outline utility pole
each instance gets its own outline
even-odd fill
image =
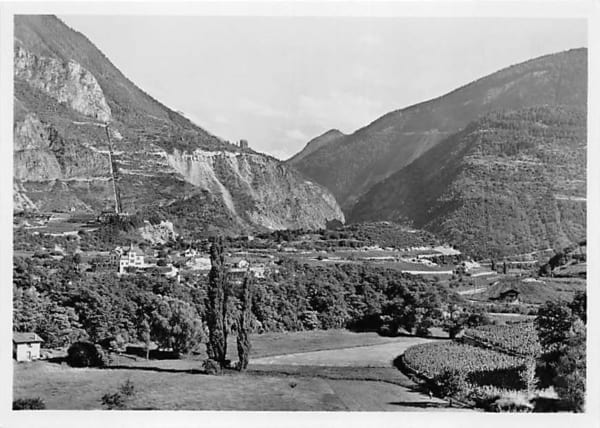
[[[113,185],[113,191],[115,206],[115,212],[118,216],[122,211],[121,203],[120,198],[118,191],[115,174],[115,169],[113,166],[113,152],[112,145],[110,137],[109,126],[108,121],[105,125],[105,128],[107,139],[109,151],[109,165],[111,177]]]

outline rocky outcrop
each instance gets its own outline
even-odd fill
[[[66,104],[74,110],[85,115],[103,122],[111,121],[111,110],[106,101],[102,90],[95,77],[78,63],[72,60],[64,62],[54,58],[37,56],[16,45],[14,60],[14,71],[15,79],[23,80],[33,87],[42,91],[59,102]]]
[[[50,147],[50,130],[48,126],[41,123],[34,114],[28,114],[22,122],[15,123],[14,130],[14,177],[19,180],[23,181],[36,180],[51,180],[63,177],[62,176],[60,165],[56,157]]]
[[[152,244],[159,243],[165,243],[169,241],[177,238],[178,236],[174,230],[173,224],[169,221],[162,221],[158,224],[152,224],[148,221],[146,221],[143,227],[139,229],[140,234],[142,238],[152,243]]]
[[[34,113],[27,113],[22,121],[15,122],[14,129],[14,178],[23,182],[32,181],[44,181],[60,179],[72,179],[87,180],[95,178],[104,179],[108,177],[109,169],[107,155],[92,147],[87,146],[77,141],[66,140],[52,125],[42,122]]]
[[[36,206],[27,195],[25,190],[22,185],[17,181],[13,181],[13,202],[14,206],[13,209],[15,212],[32,211],[36,211],[37,207]]]
[[[167,156],[168,163],[188,181],[196,186],[221,196],[225,205],[242,224],[253,224],[269,229],[304,228],[324,228],[326,221],[336,219],[344,221],[344,216],[332,195],[324,188],[303,178],[300,174],[274,159],[258,154],[221,151],[209,151],[197,150],[192,154],[175,151]]]

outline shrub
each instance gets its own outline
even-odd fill
[[[460,370],[452,368],[446,368],[439,374],[433,377],[431,381],[431,389],[433,393],[441,397],[460,395],[466,391],[467,387],[466,377],[464,372]]]
[[[126,397],[133,397],[135,394],[135,386],[133,382],[129,379],[128,379],[119,387],[119,392]]]
[[[315,311],[307,310],[300,313],[299,317],[302,324],[302,327],[306,330],[314,330],[320,328],[320,322],[318,317],[318,313]]]
[[[534,406],[530,403],[526,393],[521,392],[517,391],[512,391],[512,392],[504,394],[493,403],[490,409],[491,411],[502,412],[530,412],[533,410]]]
[[[93,343],[85,341],[79,341],[71,345],[68,350],[67,357],[67,363],[73,367],[100,367],[107,364],[107,357],[106,355],[99,345],[94,345]]]
[[[135,386],[133,382],[128,378],[119,388],[117,392],[113,393],[107,393],[102,396],[101,401],[103,406],[110,410],[117,409],[125,409],[128,403],[135,395]]]
[[[39,396],[34,398],[22,398],[14,400],[12,406],[13,410],[41,410],[46,409],[45,402]]]
[[[101,400],[103,406],[110,410],[117,409],[125,409],[125,399],[121,394],[117,392],[118,393],[107,393],[103,395]]]
[[[221,364],[220,364],[215,360],[209,358],[203,361],[203,367],[206,372],[206,374],[213,375],[219,375],[222,373],[222,369]]]

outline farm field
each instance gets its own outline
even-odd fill
[[[430,343],[411,347],[404,355],[404,361],[406,365],[421,375],[429,378],[433,378],[441,374],[446,370],[457,370],[465,374],[467,382],[482,385],[493,385],[501,388],[518,389],[522,388],[522,380],[518,372],[519,368],[524,364],[525,359],[477,346],[447,341],[442,343]]]
[[[329,345],[347,345],[343,348],[314,350],[328,338],[332,338],[336,332],[307,332],[292,334],[288,340],[275,334],[265,335],[264,341],[256,340],[256,353],[268,355],[273,351],[273,344],[277,343],[279,349],[295,351],[288,355],[272,355],[252,359],[247,373],[227,372],[220,377],[202,374],[200,360],[185,360],[139,361],[111,369],[76,369],[63,365],[42,361],[14,366],[14,398],[36,396],[42,397],[49,409],[101,409],[101,395],[114,391],[129,378],[134,383],[137,393],[129,407],[142,409],[235,410],[254,410],[391,411],[432,409],[447,410],[445,401],[419,393],[414,383],[390,364],[392,360],[410,346],[432,340],[408,337],[382,338],[370,333],[338,332],[340,338]]]
[[[541,352],[541,347],[535,327],[534,322],[521,322],[521,323],[502,325],[491,325],[468,329],[465,332],[465,336],[482,344],[488,345],[515,354],[540,356]]]
[[[500,293],[513,288],[519,292],[519,301],[523,303],[534,304],[541,304],[549,300],[557,301],[558,300],[571,301],[576,292],[585,290],[586,284],[585,279],[571,278],[543,278],[528,280],[511,279],[492,285],[482,292],[469,295],[469,300],[484,301],[490,301],[495,298],[497,298]]]
[[[326,350],[280,355],[260,358],[253,360],[253,364],[274,364],[297,365],[328,366],[355,367],[390,367],[394,358],[403,353],[411,346],[430,342],[433,340],[421,338],[410,338],[402,337],[392,342],[378,345],[360,346],[349,348]]]

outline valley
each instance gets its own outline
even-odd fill
[[[332,129],[312,139],[286,162],[254,149],[253,142],[220,138],[150,96],[130,80],[86,37],[50,14],[15,16],[14,59],[12,316],[13,320],[13,409],[100,410],[391,411],[582,412],[585,407],[587,296],[587,48],[576,48],[516,63],[431,100],[389,112],[351,133]],[[274,119],[300,114],[263,108],[257,113]],[[302,131],[286,133],[304,139]]]

